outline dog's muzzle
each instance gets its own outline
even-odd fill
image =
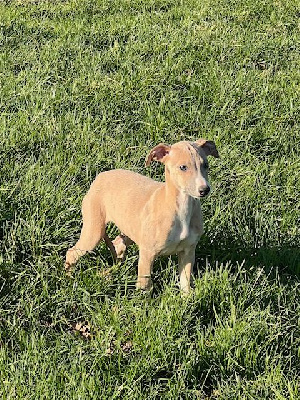
[[[208,195],[210,191],[210,187],[208,186],[204,188],[201,188],[199,191],[199,197],[201,197],[201,198],[206,196]]]

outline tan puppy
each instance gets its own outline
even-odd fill
[[[153,263],[157,256],[164,255],[178,254],[180,282],[180,287],[183,292],[188,293],[190,289],[190,277],[195,258],[195,249],[198,241],[203,232],[203,222],[199,198],[206,196],[209,192],[207,155],[219,156],[214,142],[201,139],[195,142],[182,141],[171,146],[159,144],[150,151],[146,161],[147,167],[153,159],[165,163],[165,183],[158,182],[134,172],[119,169],[103,172],[98,175],[83,200],[82,208],[83,220],[83,225],[80,238],[73,248],[67,250],[65,267],[67,271],[75,264],[79,257],[94,249],[103,237],[113,254],[114,258],[122,259],[127,245],[135,241],[139,248],[139,254],[137,288],[146,289],[151,288],[151,275]],[[105,233],[106,225],[109,221],[115,223],[122,233],[112,243]]]

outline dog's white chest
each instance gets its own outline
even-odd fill
[[[194,199],[189,197],[181,201],[181,207],[176,215],[169,233],[164,247],[160,253],[165,255],[178,253],[189,247],[194,246],[198,242],[200,235],[199,231],[195,228],[195,224],[193,223],[193,219],[195,216],[195,206],[197,206]]]

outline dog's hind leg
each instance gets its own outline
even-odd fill
[[[104,239],[106,244],[110,250],[113,258],[114,263],[116,263],[118,260],[118,255],[117,255],[115,247],[113,243],[106,233],[105,232]]]
[[[93,250],[95,248],[102,238],[105,238],[105,226],[106,228],[105,217],[101,209],[98,196],[93,193],[88,193],[84,198],[82,204],[82,208],[83,224],[80,237],[78,241],[75,246],[69,249],[66,254],[66,258],[65,265],[66,271],[69,271],[79,258],[88,252]]]
[[[124,260],[126,252],[127,247],[133,243],[133,242],[130,238],[125,235],[121,233],[121,234],[116,237],[112,242],[116,255],[116,260],[121,262]]]

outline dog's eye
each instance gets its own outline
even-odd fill
[[[187,171],[188,167],[185,165],[180,165],[180,167],[179,167],[181,171]]]

